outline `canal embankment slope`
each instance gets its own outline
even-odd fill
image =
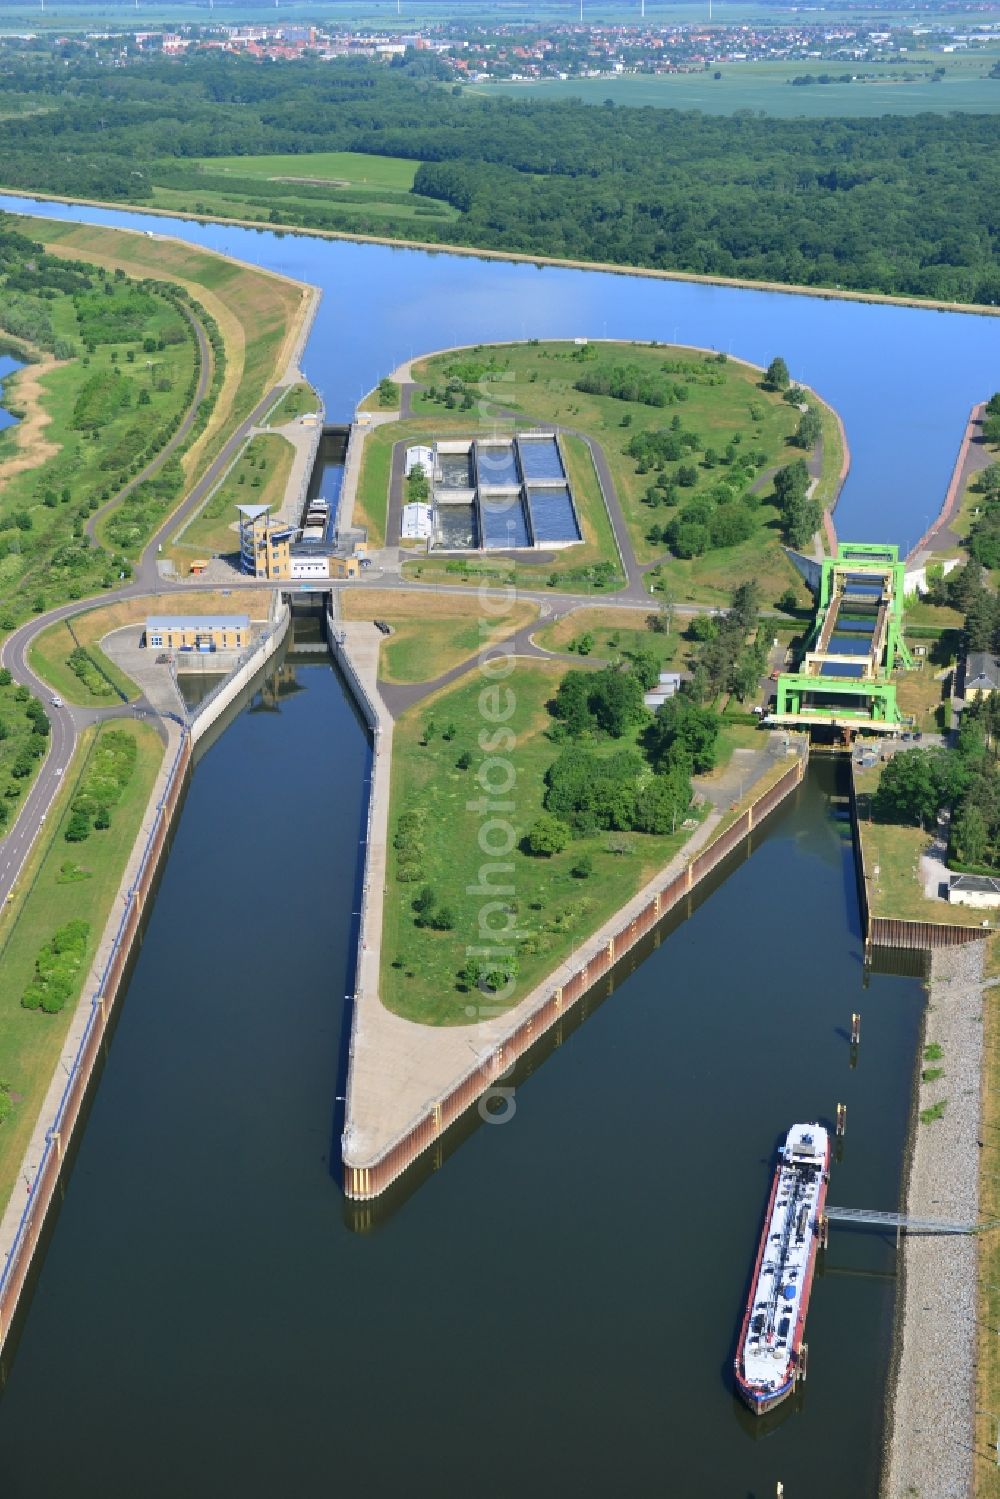
[[[629,265],[612,262],[593,261],[425,240],[283,224],[277,232],[284,236],[386,246],[392,249],[407,249],[493,261],[599,272],[616,275],[797,295],[829,301],[855,302],[992,316],[1000,315],[996,304],[958,303],[938,299],[851,290],[838,286],[822,287]],[[30,201],[86,206],[167,219],[219,224],[261,232],[276,232],[271,225],[258,220],[143,205],[137,210],[122,209],[121,202],[32,191]],[[0,193],[0,205],[4,199],[22,196],[9,190]]]
[[[47,1215],[58,1195],[63,1163],[102,1050],[102,1044],[127,968],[129,957],[140,934],[145,910],[166,845],[173,816],[181,800],[191,756],[190,736],[176,723],[166,719],[160,723],[165,749],[150,795],[91,964],[78,999],[17,1175],[25,1185],[26,1197],[15,1189],[0,1220],[0,1351],[8,1335]]]
[[[911,1499],[915,1494],[935,1499],[960,1499],[971,1492],[974,1473],[975,1360],[977,1329],[977,1238],[971,1235],[906,1235],[904,1240],[896,1329],[895,1378],[890,1396],[887,1447],[882,1489],[883,1499]],[[973,1223],[978,1221],[985,944],[976,943],[933,953],[924,1038],[933,1058],[940,1052],[940,1078],[915,1083],[920,1109],[915,1104],[904,1211],[909,1216]]]

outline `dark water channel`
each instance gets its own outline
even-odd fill
[[[588,1001],[588,1018],[518,1085],[516,1116],[504,1126],[480,1126],[423,1185],[363,1234],[331,1175],[334,1111],[367,745],[332,668],[289,659],[198,765],[85,1135],[0,1404],[0,1481],[6,1499],[311,1495],[335,1491],[427,1496],[773,1495],[779,1477],[790,1499],[874,1495],[894,1294],[894,1246],[875,1235],[835,1230],[809,1314],[810,1373],[802,1406],[771,1427],[744,1417],[730,1393],[729,1366],[778,1136],[794,1118],[832,1117],[837,1100],[849,1104],[849,1131],[830,1200],[889,1208],[896,1202],[922,991],[917,980],[874,975],[864,989],[850,843],[832,762],[815,761],[803,786],[713,890],[609,996]],[[852,1008],[863,1011],[863,1046],[852,1071],[846,1030]]]

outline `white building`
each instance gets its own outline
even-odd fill
[[[1000,879],[986,876],[966,875],[952,875],[949,881],[948,894],[949,902],[980,909],[990,909],[1000,906]]]
[[[429,481],[433,475],[434,469],[434,451],[430,446],[416,445],[406,449],[405,460],[405,477],[409,477],[415,467],[420,466]]]
[[[325,556],[303,556],[292,554],[291,559],[291,574],[293,579],[325,579],[329,577],[329,558]]]
[[[432,507],[428,503],[417,502],[404,506],[402,512],[401,536],[403,540],[425,540],[431,536],[433,523]]]

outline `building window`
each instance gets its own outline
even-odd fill
[[[150,636],[150,646],[155,647],[162,647],[163,643],[163,639],[162,634],[154,634]]]

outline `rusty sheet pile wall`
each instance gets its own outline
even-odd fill
[[[47,1130],[44,1150],[12,1245],[0,1275],[0,1350],[7,1337],[44,1223],[58,1189],[62,1163],[81,1112],[127,964],[138,935],[144,908],[157,872],[173,818],[182,795],[192,755],[191,736],[185,731],[175,756],[155,818],[106,963],[90,1003],[90,1013],[54,1117]]]
[[[490,1056],[470,1069],[456,1085],[439,1099],[429,1102],[424,1114],[368,1167],[345,1164],[344,1193],[352,1199],[370,1199],[384,1191],[468,1109],[472,1106],[577,1002],[601,980],[665,916],[757,828],[770,812],[802,782],[807,757],[798,755],[779,780],[744,811],[688,864],[687,868],[654,894],[646,906],[622,928],[564,984],[558,986],[494,1049]]]
[[[872,915],[869,902],[869,873],[866,867],[864,843],[861,832],[855,776],[855,764],[852,758],[850,785],[850,802],[858,896],[867,953],[874,947],[927,950],[952,947],[982,940],[991,935],[991,930],[956,923],[906,919]]]

